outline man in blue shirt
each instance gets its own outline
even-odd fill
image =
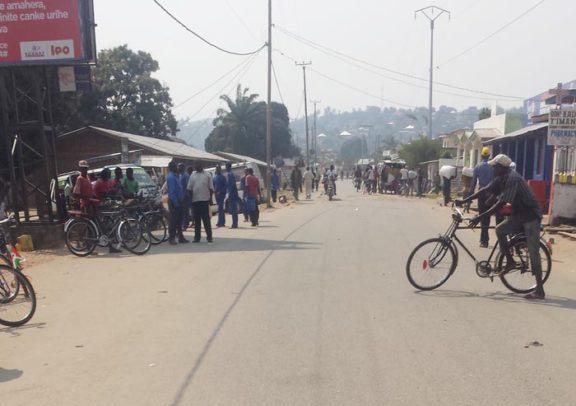
[[[483,189],[492,182],[494,178],[493,169],[488,163],[490,152],[489,148],[484,147],[482,151],[482,160],[474,169],[472,181],[470,187],[469,196],[474,194],[477,185],[478,183],[479,189]],[[489,238],[490,216],[483,216],[482,219],[481,226],[480,247],[488,248]],[[490,205],[486,203],[490,196],[487,192],[481,194],[478,198],[478,204],[479,214],[483,213],[490,208]]]
[[[225,227],[225,209],[224,204],[227,192],[227,182],[226,178],[222,173],[221,167],[217,165],[216,169],[216,173],[213,179],[213,185],[216,198],[216,202],[218,207],[218,219],[216,227]]]
[[[227,189],[228,195],[229,211],[232,216],[232,224],[231,228],[234,229],[238,228],[238,206],[239,196],[236,182],[236,178],[232,170],[232,165],[231,161],[226,163],[227,177]]]
[[[178,236],[178,243],[186,243],[189,241],[184,238],[182,230],[182,204],[184,195],[176,162],[172,161],[169,164],[169,172],[167,178],[168,202],[170,213],[169,236],[169,243],[172,245],[176,245],[176,236]]]
[[[277,201],[277,193],[280,187],[280,180],[276,169],[273,169],[273,172],[271,176],[271,196],[274,203]]]
[[[189,194],[187,191],[187,186],[189,181],[190,175],[190,171],[188,171],[183,163],[179,163],[178,166],[178,171],[180,179],[181,188],[183,192],[182,207],[182,228],[185,232],[189,226],[190,220],[190,201]]]

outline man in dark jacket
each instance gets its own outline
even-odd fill
[[[294,197],[297,202],[299,199],[298,197],[300,192],[302,188],[302,174],[298,166],[296,166],[292,172],[291,175],[291,186],[293,189]]]

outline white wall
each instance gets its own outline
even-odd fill
[[[482,120],[476,121],[473,126],[475,130],[478,129],[495,129],[499,130],[502,134],[506,134],[506,118],[507,118],[506,114],[502,114],[494,116]]]
[[[576,219],[576,185],[570,185],[555,183],[554,188],[553,204],[551,217],[553,224],[558,217]]]

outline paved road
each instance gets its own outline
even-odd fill
[[[449,211],[429,202],[403,198],[359,196],[340,182],[339,201],[316,200],[265,213],[260,229],[217,230],[215,244],[163,247],[143,257],[105,255],[83,259],[64,257],[31,270],[42,303],[32,324],[19,330],[0,329],[0,391],[3,400],[12,406],[55,405],[291,405],[576,405],[576,391],[573,380],[576,356],[576,278],[567,265],[553,275],[547,289],[551,299],[544,303],[531,303],[508,293],[502,285],[477,278],[469,261],[464,261],[456,275],[439,291],[419,294],[407,283],[404,273],[405,258],[418,241],[441,232],[449,223]],[[466,239],[475,244],[478,234],[471,234]],[[537,340],[544,346],[525,346]]]

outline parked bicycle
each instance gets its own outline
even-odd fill
[[[31,283],[28,279],[22,272],[23,267],[22,258],[15,247],[9,243],[8,239],[3,227],[13,223],[13,219],[10,217],[0,222],[0,259],[2,263],[0,265],[0,324],[11,327],[17,327],[25,324],[32,319],[36,309],[36,297],[34,289]]]
[[[151,245],[157,245],[162,243],[168,241],[168,229],[164,215],[163,210],[153,208],[148,202],[144,202],[129,209],[129,213],[139,221],[144,229],[148,231],[151,237]]]
[[[70,252],[76,256],[83,257],[90,255],[97,246],[106,247],[112,244],[118,244],[134,254],[142,255],[148,252],[152,244],[152,238],[147,227],[143,226],[140,220],[130,215],[127,209],[109,200],[103,208],[99,208],[94,216],[82,211],[68,211],[71,216],[65,226],[66,244]]]
[[[447,231],[441,236],[424,241],[417,246],[409,256],[406,267],[406,271],[409,282],[416,288],[420,290],[432,290],[441,286],[450,278],[457,268],[459,261],[458,245],[474,261],[477,275],[482,278],[489,278],[492,282],[497,276],[510,291],[517,293],[529,293],[535,290],[536,286],[535,279],[531,270],[530,258],[524,234],[517,234],[509,237],[509,243],[510,251],[517,266],[509,270],[505,269],[506,259],[501,253],[497,242],[487,260],[478,260],[456,234],[458,230],[473,229],[468,226],[461,226],[466,221],[472,220],[465,218],[460,210],[453,208],[452,223]],[[542,271],[543,283],[547,282],[552,269],[552,263],[550,251],[545,241],[541,237],[540,246],[540,253],[542,264]]]

